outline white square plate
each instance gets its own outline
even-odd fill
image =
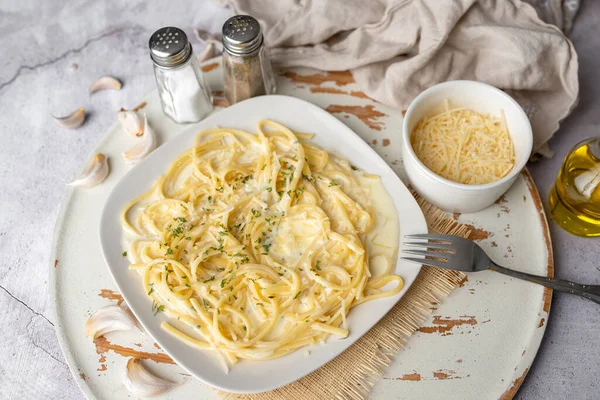
[[[349,337],[342,340],[332,337],[325,344],[311,347],[309,356],[303,349],[277,359],[264,361],[243,361],[233,366],[227,374],[216,358],[181,342],[160,328],[161,322],[168,319],[164,314],[153,315],[151,299],[143,292],[138,272],[128,270],[128,260],[122,256],[122,230],[119,218],[120,211],[132,200],[148,190],[156,179],[163,174],[174,159],[193,146],[195,136],[199,131],[217,126],[241,129],[254,133],[256,125],[261,119],[271,119],[285,125],[294,131],[316,133],[312,141],[319,146],[344,158],[365,171],[380,176],[383,184],[392,198],[399,216],[400,238],[407,234],[427,232],[426,222],[420,208],[406,187],[383,159],[356,134],[339,120],[315,105],[293,97],[272,95],[249,99],[225,109],[196,124],[160,147],[127,173],[110,194],[103,211],[100,224],[100,238],[103,255],[111,273],[126,302],[145,329],[169,356],[194,376],[206,383],[222,390],[239,393],[254,393],[275,389],[303,377],[326,363],[344,351],[379,321],[398,301],[407,291],[419,273],[420,266],[397,259],[395,272],[404,279],[405,285],[402,291],[397,295],[364,303],[352,309],[348,316]]]

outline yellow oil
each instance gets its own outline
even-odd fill
[[[600,138],[586,140],[575,146],[565,158],[555,184],[550,194],[549,201],[550,211],[555,221],[564,229],[573,234],[584,237],[600,236]]]

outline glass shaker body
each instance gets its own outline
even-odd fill
[[[239,55],[231,54],[225,50],[223,53],[223,64],[224,78],[225,96],[230,105],[252,97],[268,94],[273,94],[276,89],[275,79],[267,53],[267,49],[262,46],[252,54],[246,55]]]
[[[165,113],[177,123],[185,123],[196,122],[207,116],[212,110],[212,98],[209,88],[204,79],[203,75],[196,57],[192,54],[186,62],[176,67],[170,67],[166,68],[154,64],[154,71],[160,99]]]
[[[585,140],[574,146],[569,152],[565,158],[549,198],[549,208],[554,220],[564,229],[571,233],[579,236],[588,237],[600,236],[600,137]]]

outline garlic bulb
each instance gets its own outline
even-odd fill
[[[116,90],[120,90],[122,86],[119,80],[110,76],[103,76],[93,82],[90,88],[90,95],[100,90],[111,89]]]
[[[156,148],[157,140],[156,135],[153,130],[148,123],[147,117],[148,116],[144,115],[144,126],[142,136],[138,144],[137,144],[126,152],[123,153],[123,157],[130,163],[137,163],[149,154]]]
[[[127,363],[124,384],[129,391],[134,394],[141,397],[151,397],[156,396],[165,392],[178,385],[176,384],[153,375],[142,366],[140,359],[136,358],[130,358]]]
[[[80,127],[84,122],[86,117],[84,108],[79,108],[74,112],[64,117],[58,117],[52,116],[55,121],[59,127],[70,129],[74,129]]]
[[[95,154],[89,167],[84,176],[70,183],[69,185],[74,186],[92,187],[102,182],[108,176],[109,172],[109,168],[108,164],[107,159],[103,154],[99,153]]]
[[[126,133],[132,136],[141,136],[143,133],[144,126],[138,114],[134,111],[121,111],[116,114],[122,127]]]
[[[85,325],[86,335],[95,339],[108,333],[113,331],[134,330],[141,331],[133,314],[128,310],[116,305],[110,305],[101,308],[91,315]]]

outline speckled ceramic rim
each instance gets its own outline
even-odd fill
[[[486,90],[502,97],[514,106],[515,106],[519,115],[526,123],[527,129],[519,133],[519,135],[524,135],[528,142],[525,154],[531,154],[533,143],[533,134],[529,119],[520,105],[510,96],[500,89],[484,83],[466,80],[457,80],[442,83],[432,86],[418,95],[411,103],[406,112],[403,123],[403,144],[406,148],[410,157],[411,157],[425,174],[438,181],[449,186],[460,189],[470,191],[479,191],[499,186],[508,181],[514,179],[524,168],[530,157],[522,157],[511,171],[511,172],[499,180],[485,184],[463,184],[449,180],[438,175],[425,166],[415,153],[410,143],[411,132],[409,130],[409,123],[410,117],[414,110],[420,102],[430,94],[448,86],[457,86],[466,85],[479,86],[482,90]],[[461,97],[459,95],[454,97]]]
[[[59,280],[56,270],[57,251],[60,237],[62,233],[62,229],[65,224],[65,218],[73,197],[74,188],[71,186],[67,188],[67,193],[63,198],[55,223],[51,247],[51,251],[49,263],[49,282],[51,307],[50,307],[53,318],[54,326],[54,330],[57,336],[59,346],[72,374],[74,380],[87,399],[97,399],[97,397],[86,380],[78,379],[79,367],[79,362],[76,357],[66,333],[67,332],[62,325],[62,311],[59,306],[59,298],[61,294],[58,288]],[[86,170],[89,159],[94,155],[93,150],[78,171],[78,177]],[[112,126],[95,145],[94,149],[106,140],[112,129]]]

